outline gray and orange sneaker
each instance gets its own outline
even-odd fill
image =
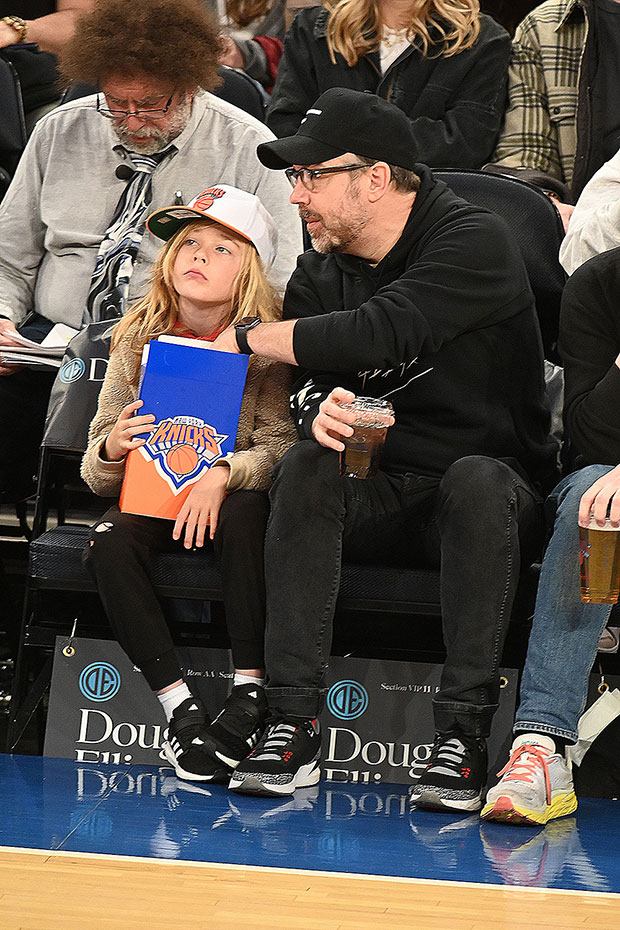
[[[555,751],[555,745],[552,739],[541,734],[523,733],[514,740],[509,761],[499,774],[501,778],[497,785],[489,790],[481,815],[482,819],[512,824],[543,825],[554,819],[571,814],[577,809],[577,803],[570,765],[563,756]]]

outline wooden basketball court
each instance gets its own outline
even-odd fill
[[[536,829],[482,823],[477,814],[457,815],[409,811],[405,786],[322,783],[310,789],[300,789],[293,798],[269,799],[233,795],[223,786],[180,782],[169,768],[131,765],[78,765],[69,759],[0,755],[0,930],[168,930],[172,927],[196,930],[463,930],[616,930],[620,925],[620,803],[582,798],[577,814]]]

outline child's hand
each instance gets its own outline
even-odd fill
[[[220,509],[226,493],[226,488],[230,475],[230,470],[228,466],[211,467],[194,485],[179,513],[173,529],[173,537],[176,541],[180,537],[185,523],[184,547],[188,549],[192,547],[195,534],[195,547],[203,547],[207,525],[209,525],[209,538],[213,539],[217,527]]]
[[[133,416],[134,412],[143,405],[143,400],[136,400],[123,408],[114,426],[104,443],[103,452],[109,461],[118,461],[125,457],[128,452],[144,444],[147,439],[139,438],[138,433],[150,433],[155,419],[155,415]]]

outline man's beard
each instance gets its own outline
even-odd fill
[[[150,123],[135,133],[129,133],[123,123],[113,123],[114,129],[120,141],[126,149],[144,155],[151,155],[163,151],[174,139],[178,137],[185,128],[190,117],[192,102],[191,97],[187,96],[179,104],[176,111],[166,123],[165,127],[158,126],[156,122]],[[139,141],[131,137],[140,136]]]
[[[314,248],[317,252],[325,254],[329,253],[354,252],[350,247],[358,240],[360,234],[367,224],[368,216],[358,213],[333,222],[327,227],[322,216],[300,206],[299,214],[302,221],[317,220],[322,224],[312,231],[308,230]]]

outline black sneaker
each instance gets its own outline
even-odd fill
[[[251,683],[234,687],[225,702],[222,710],[207,730],[206,737],[207,746],[215,756],[231,769],[235,768],[257,744],[265,728],[267,712],[267,701],[263,687]]]
[[[317,720],[297,720],[284,718],[269,724],[261,740],[245,760],[240,763],[233,773],[228,787],[237,792],[269,796],[292,795],[296,788],[315,785],[320,779],[319,759],[321,742]]]
[[[486,782],[488,764],[486,744],[485,740],[467,736],[460,731],[453,731],[436,735],[428,764],[419,779],[408,789],[411,808],[444,809],[470,811],[476,811],[482,807],[483,793]]]
[[[230,772],[229,768],[213,756],[206,744],[206,732],[210,721],[205,708],[198,699],[191,697],[182,702],[174,711],[168,726],[168,738],[163,742],[162,747],[167,758],[179,778],[195,781],[203,781],[226,780]]]

